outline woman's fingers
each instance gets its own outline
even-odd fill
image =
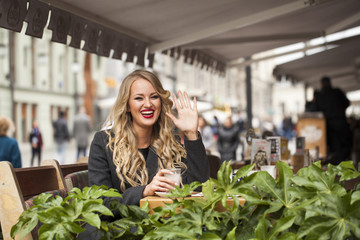
[[[190,100],[188,94],[185,92],[184,91],[185,101],[186,103],[188,108],[191,109],[192,109],[191,106]]]
[[[197,112],[197,101],[196,97],[194,97],[193,102],[193,110]]]
[[[181,108],[182,108],[179,103],[175,94],[173,94],[173,101],[178,112]]]
[[[187,108],[188,107],[185,102],[184,99],[184,97],[181,91],[178,91],[178,97],[180,101],[181,106],[183,107],[181,108]]]
[[[191,102],[189,97],[187,93],[187,92],[182,93],[181,91],[178,91],[178,96],[177,98],[175,94],[173,94],[173,100],[176,107],[179,112],[179,109],[183,109],[188,108],[194,110],[196,101],[195,100],[194,105],[192,108],[191,106]],[[194,100],[196,99],[194,96]]]

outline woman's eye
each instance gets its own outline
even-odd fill
[[[138,100],[142,100],[142,97],[136,97],[133,99]]]
[[[158,99],[160,97],[157,95],[155,95],[150,98],[154,99]]]

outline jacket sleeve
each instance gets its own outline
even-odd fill
[[[210,170],[209,163],[206,156],[206,152],[202,140],[200,133],[199,134],[199,139],[191,141],[185,138],[184,143],[187,154],[187,158],[182,161],[187,165],[187,169],[182,176],[182,180],[183,184],[188,184],[195,181],[198,181],[202,183],[207,181],[210,176]]]
[[[11,163],[12,163],[14,168],[21,168],[22,166],[22,162],[21,155],[18,145],[19,144],[15,141],[13,145],[11,147]]]

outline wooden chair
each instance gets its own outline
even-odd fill
[[[88,177],[88,164],[83,162],[84,163],[80,163],[70,164],[60,165],[60,168],[62,176],[64,176],[65,186],[68,191],[70,191],[73,187],[77,187],[81,189],[86,186],[89,186]],[[57,160],[53,159],[49,159],[41,162],[42,167],[43,166],[48,165],[56,167],[58,164]]]
[[[41,166],[46,166],[48,165],[56,167],[58,164],[60,169],[63,176],[65,176],[71,173],[72,173],[89,169],[88,168],[88,163],[79,163],[69,164],[59,165],[57,160],[55,159],[46,159],[48,160],[44,160],[41,162]]]
[[[220,160],[220,158],[219,157],[214,155],[208,154],[207,157],[208,160],[210,165],[210,177],[214,179],[217,179],[217,173],[221,165]]]
[[[88,174],[88,170],[82,170],[84,171],[80,171],[72,173],[71,173],[65,176],[65,183],[66,187],[69,191],[73,188],[76,187],[80,189],[85,188],[83,187],[89,186]]]
[[[11,163],[6,161],[0,161],[0,219],[3,237],[5,240],[10,239],[10,232],[13,225],[17,223],[18,219],[22,212],[32,205],[32,197],[39,195],[41,193],[48,192],[54,195],[63,195],[67,193],[63,176],[58,163],[52,166],[44,166],[14,169]],[[29,234],[22,239],[30,240],[37,238]]]

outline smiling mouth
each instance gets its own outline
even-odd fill
[[[154,112],[156,111],[152,110],[144,110],[142,111],[141,112],[142,116],[145,118],[152,118],[154,116]]]

